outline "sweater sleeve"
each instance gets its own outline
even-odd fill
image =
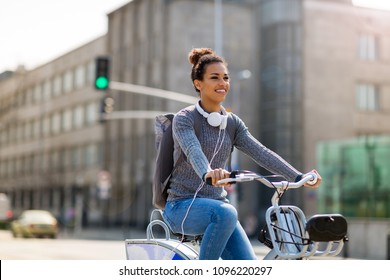
[[[192,166],[196,173],[202,180],[205,173],[209,171],[209,163],[207,158],[203,152],[199,141],[195,133],[194,124],[194,120],[191,114],[185,113],[185,111],[176,115],[173,121],[173,137],[177,142],[184,153],[187,159]]]
[[[235,141],[235,146],[241,151],[247,155],[251,158],[260,166],[266,169],[274,174],[283,175],[287,180],[294,181],[303,174],[297,170],[278,154],[271,150],[266,147],[255,138],[251,134],[248,129],[245,125],[243,121],[236,116],[237,120],[237,131]]]

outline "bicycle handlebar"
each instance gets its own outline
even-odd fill
[[[285,180],[276,182],[269,181],[266,177],[251,171],[243,170],[235,170],[230,173],[230,177],[225,179],[219,180],[217,184],[234,184],[238,182],[244,182],[256,180],[259,181],[268,187],[273,188],[281,188],[287,186],[290,188],[297,188],[302,187],[305,183],[309,182],[311,184],[315,184],[317,180],[317,174],[313,172],[308,173],[303,175],[302,179],[297,182],[290,182]],[[207,178],[206,183],[211,185],[211,178]]]

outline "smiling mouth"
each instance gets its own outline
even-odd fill
[[[225,94],[226,92],[226,90],[224,89],[219,89],[215,91],[220,94]]]

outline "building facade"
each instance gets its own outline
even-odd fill
[[[103,147],[102,143],[103,127],[98,121],[100,95],[93,88],[95,56],[105,53],[106,37],[101,37],[48,63],[30,71],[26,71],[21,68],[0,81],[0,124],[0,167],[1,189],[10,195],[15,214],[29,208],[43,208],[51,210],[64,224],[74,226],[76,211],[80,213],[79,223],[88,223],[86,213],[97,215],[96,194],[95,196],[97,175],[101,167]]]
[[[109,29],[107,35],[107,51],[112,58],[112,79],[116,81],[153,87],[197,96],[192,86],[190,76],[191,66],[188,61],[188,54],[192,47],[214,47],[214,1],[168,1],[154,0],[152,1],[133,1],[108,15],[109,21]],[[155,156],[153,114],[151,119],[124,119],[107,122],[106,126],[109,131],[109,139],[111,150],[108,154],[110,171],[115,174],[113,183],[117,193],[112,193],[116,205],[109,210],[111,216],[128,224],[143,225],[148,220],[151,207],[151,187]],[[256,43],[254,13],[254,1],[245,1],[246,5],[238,5],[238,1],[225,1],[223,8],[224,17],[229,18],[223,25],[223,54],[229,64],[233,81],[239,72],[247,69],[255,73],[257,56],[255,49]],[[132,110],[148,110],[174,112],[188,105],[175,101],[132,94],[111,90],[109,94],[116,100],[115,110],[121,111]],[[254,92],[253,84],[242,81],[241,92]],[[257,103],[258,95],[249,93],[244,102]],[[256,118],[249,118],[249,112],[246,112],[254,132],[258,134],[258,130],[255,125]],[[236,111],[239,104],[234,104],[232,99],[227,106]],[[257,112],[251,112],[252,117]],[[243,25],[249,28],[242,29]],[[242,107],[246,107],[243,102]]]

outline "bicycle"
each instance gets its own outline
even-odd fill
[[[273,182],[267,178],[277,176],[263,176],[253,171],[232,171],[230,177],[218,182],[231,184],[256,180],[268,187],[273,188],[275,192],[271,199],[271,205],[267,210],[265,216],[266,225],[260,230],[258,240],[270,249],[263,259],[268,260],[285,259],[309,259],[313,257],[331,257],[339,255],[347,239],[347,220],[340,214],[317,214],[307,220],[303,211],[295,205],[279,205],[280,200],[287,190],[301,188],[305,183],[316,180],[316,173],[310,173],[297,182],[279,181]],[[196,246],[201,241],[201,237],[191,237],[178,234],[179,238],[175,240],[170,237],[172,233],[163,219],[154,219],[155,212],[161,210],[154,210],[151,215],[151,219],[147,229],[147,239],[137,240],[126,239],[126,253],[127,259],[179,259],[190,260],[197,259],[199,252],[192,246],[186,244],[190,241]],[[152,227],[159,225],[165,230],[165,239],[154,239]]]

